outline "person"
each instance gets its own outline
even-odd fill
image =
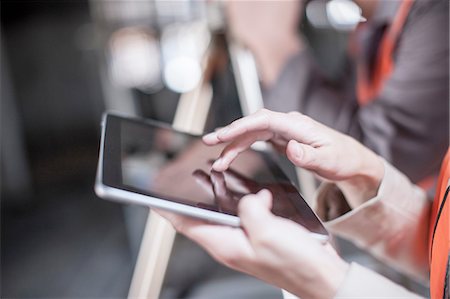
[[[341,191],[351,210],[325,223],[330,232],[348,239],[390,265],[416,278],[427,280],[431,264],[431,298],[448,298],[448,281],[450,244],[449,239],[449,210],[446,198],[449,189],[450,167],[448,156],[444,162],[440,189],[433,205],[423,190],[412,184],[408,178],[379,156],[354,139],[297,112],[285,113],[262,110],[254,114],[237,120],[222,129],[204,136],[203,140],[207,145],[226,144],[218,159],[212,165],[212,171],[225,171],[239,155],[248,149],[256,141],[267,141],[283,152],[293,164],[310,170],[323,179],[333,183]],[[160,211],[178,231],[199,244],[220,262],[232,268],[257,277],[303,298],[333,298],[390,297],[413,298],[419,297],[382,276],[355,263],[349,264],[339,257],[329,244],[324,244],[311,236],[306,229],[290,220],[278,217],[271,213],[272,194],[264,189],[255,194],[243,197],[238,205],[242,228],[235,228],[203,222],[195,219]]]
[[[400,1],[354,0],[361,8],[367,22],[361,23],[351,35],[347,67],[337,80],[330,80],[319,66],[314,52],[302,36],[297,33],[304,1],[230,1],[226,3],[229,31],[234,39],[248,47],[255,57],[261,78],[265,108],[282,112],[297,111],[312,117],[320,122],[352,136],[383,157],[404,173],[414,182],[420,182],[436,174],[449,141],[448,107],[449,89],[449,4],[448,0],[426,1]],[[331,49],[326,55],[335,54]]]

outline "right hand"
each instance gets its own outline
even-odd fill
[[[353,208],[375,195],[384,173],[384,166],[380,159],[371,151],[352,138],[317,122],[307,116],[297,112],[285,113],[280,113],[263,109],[251,115],[240,119],[217,131],[204,136],[203,141],[209,145],[229,142],[213,165],[213,169],[217,171],[223,171],[227,169],[235,158],[241,153],[246,150],[256,141],[268,141],[274,144],[276,148],[285,153],[291,162],[297,166],[310,170],[320,177],[337,183],[347,197],[350,197],[350,204]]]

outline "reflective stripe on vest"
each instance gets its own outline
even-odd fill
[[[450,247],[450,212],[448,194],[450,189],[449,185],[450,181],[450,149],[448,149],[441,168],[438,184],[438,188],[433,202],[430,220],[429,241],[430,276],[430,294],[432,299],[437,298],[444,298],[444,289],[448,287],[448,282],[446,282],[446,275],[448,270]]]
[[[367,104],[374,100],[381,90],[385,81],[392,71],[394,63],[393,62],[393,52],[397,43],[398,38],[402,31],[411,7],[413,3],[413,0],[403,0],[401,3],[394,20],[383,36],[377,53],[375,65],[372,73],[369,73],[368,67],[369,66],[361,62],[357,64],[357,83],[356,90],[358,102],[362,106]]]

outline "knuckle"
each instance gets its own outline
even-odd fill
[[[253,114],[253,118],[256,120],[257,118],[259,125],[260,129],[266,130],[270,128],[270,120],[271,116],[274,112],[269,110],[265,108],[261,108]]]
[[[263,126],[262,128],[264,129],[268,129],[270,128],[271,118],[270,113],[268,112],[266,113],[262,113],[260,117],[261,117]]]
[[[262,108],[260,109],[255,113],[259,116],[264,120],[270,120],[270,117],[274,112],[265,108]]]
[[[302,122],[306,123],[304,124],[308,124],[312,123],[312,118],[304,114],[299,114],[298,116]]]
[[[317,167],[317,163],[318,161],[316,155],[313,154],[309,151],[305,151],[304,154],[304,159],[303,157],[304,163],[304,167],[311,169],[315,169]]]
[[[307,130],[316,130],[318,129],[316,125],[315,124],[314,120],[310,117],[305,115],[303,115],[300,117],[300,121],[303,127]]]
[[[292,122],[293,121],[301,123],[302,126],[312,126],[313,122],[313,119],[306,115],[296,111],[293,111],[288,113],[288,115],[292,118]]]

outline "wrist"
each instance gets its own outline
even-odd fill
[[[362,149],[361,154],[356,156],[360,158],[356,165],[357,165],[358,173],[352,176],[351,178],[338,182],[337,185],[341,190],[352,208],[355,208],[377,195],[379,187],[384,176],[384,165],[381,159],[376,154],[360,145]]]
[[[317,267],[318,271],[319,271],[316,278],[312,284],[312,291],[309,295],[310,298],[327,299],[334,298],[337,293],[339,288],[344,280],[347,274],[349,268],[349,264],[343,260],[334,252],[328,259],[324,259],[322,263]]]
[[[323,285],[326,286],[321,293],[321,298],[334,298],[343,282],[347,274],[349,268],[349,264],[340,258],[338,257],[336,261],[333,265],[333,267],[329,267],[323,274],[323,281],[324,281]]]

